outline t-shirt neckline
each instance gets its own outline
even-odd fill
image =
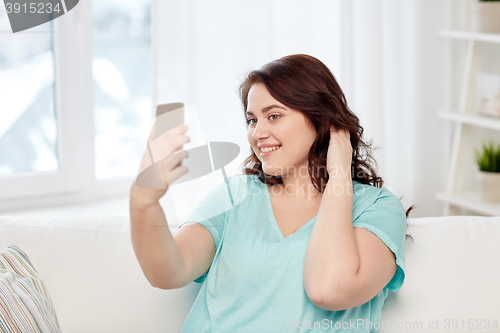
[[[306,223],[298,230],[291,234],[286,237],[284,235],[279,226],[275,217],[269,190],[268,185],[264,183],[262,183],[265,188],[265,198],[267,209],[268,217],[273,229],[281,241],[284,241],[289,238],[300,232],[316,219],[317,215],[317,214]]]

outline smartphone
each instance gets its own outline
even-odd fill
[[[158,138],[160,135],[169,130],[180,125],[184,124],[184,103],[180,102],[176,103],[161,104],[157,106],[156,115],[156,119],[155,138]]]
[[[184,103],[180,102],[175,103],[161,104],[157,106],[156,115],[155,138],[158,138],[162,134],[171,129],[180,125],[184,124]],[[175,167],[182,166],[182,159],[181,162]],[[178,149],[178,150],[182,150],[183,146]]]

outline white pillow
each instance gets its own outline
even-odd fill
[[[25,253],[17,246],[11,245],[7,249],[0,253],[0,332],[18,333],[60,333],[59,325],[57,319],[56,314],[49,295],[38,273]]]

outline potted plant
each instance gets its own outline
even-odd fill
[[[500,203],[500,144],[495,148],[491,141],[487,147],[483,142],[482,152],[475,148],[476,161],[479,167],[477,177],[479,184],[481,196],[483,200],[487,201]]]
[[[473,29],[476,31],[481,32],[500,32],[500,0],[479,0],[474,3]]]

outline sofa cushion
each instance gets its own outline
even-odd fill
[[[38,271],[43,277],[56,309],[60,328],[63,333],[126,333],[145,332],[150,333],[179,332],[200,288],[198,284],[192,283],[184,288],[171,290],[163,290],[152,287],[145,277],[135,256],[131,241],[130,228],[130,219],[126,217],[104,216],[63,216],[51,218],[47,217],[12,217],[0,216],[0,249],[16,242],[27,252]]]
[[[500,332],[500,290],[499,286],[500,268],[500,217],[462,216],[409,218],[407,232],[414,238],[406,241],[406,279],[398,293],[390,293],[383,308],[382,318],[386,326],[381,332]]]
[[[7,249],[0,253],[0,331],[12,333],[56,333],[60,332],[56,314],[49,295],[40,276],[26,254],[18,247],[11,245]]]

